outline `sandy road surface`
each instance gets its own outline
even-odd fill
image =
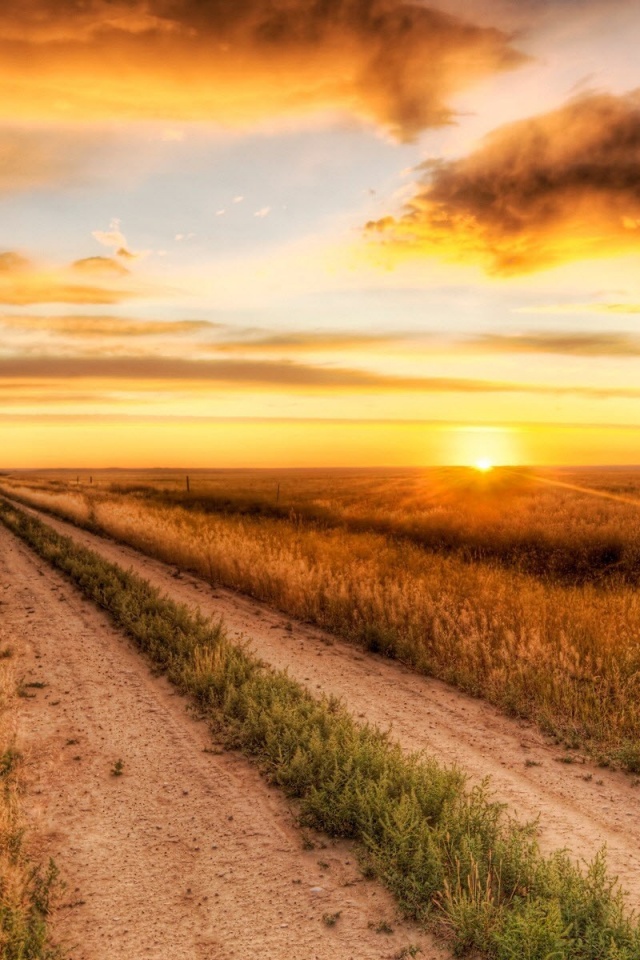
[[[247,637],[251,649],[266,662],[289,671],[290,675],[312,690],[340,696],[353,713],[386,729],[408,750],[426,750],[446,762],[458,762],[475,782],[490,775],[495,795],[522,819],[540,818],[540,839],[544,849],[567,847],[578,859],[590,859],[606,844],[611,873],[618,875],[635,908],[640,907],[640,786],[633,786],[634,778],[588,764],[558,762],[564,751],[548,744],[533,726],[507,718],[485,702],[473,699],[440,682],[421,677],[396,662],[364,652],[313,627],[293,621],[264,604],[186,574],[178,577],[175,569],[133,550],[32,510],[46,522],[109,559],[134,570],[175,599],[199,607],[203,613],[224,618],[230,637]]]
[[[30,838],[39,858],[54,856],[68,885],[54,919],[54,933],[75,960],[322,960],[379,960],[410,944],[420,944],[426,960],[444,960],[448,955],[412,926],[396,922],[392,900],[378,884],[361,879],[349,844],[333,844],[306,851],[283,795],[267,787],[247,760],[229,753],[205,752],[212,745],[206,726],[186,713],[186,702],[164,680],[152,677],[148,664],[96,608],[0,525],[0,645],[13,647],[17,674],[27,683],[46,683],[45,688],[23,687],[29,697],[19,700],[18,743],[27,758],[27,790],[24,802]],[[376,933],[374,927],[384,919],[393,923],[394,934]],[[321,917],[339,911],[341,919],[330,929]],[[112,776],[112,764],[122,758],[124,775]]]

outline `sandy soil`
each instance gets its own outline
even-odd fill
[[[308,625],[299,623],[250,598],[175,570],[132,549],[41,514],[43,520],[111,560],[136,571],[171,596],[217,618],[222,616],[231,637],[244,637],[257,655],[275,667],[288,669],[290,675],[312,690],[340,696],[354,714],[388,730],[407,750],[425,750],[447,763],[457,762],[475,783],[490,775],[494,795],[522,820],[540,818],[540,843],[547,850],[567,847],[578,860],[590,860],[605,844],[611,872],[619,877],[635,908],[640,907],[640,786],[634,777],[600,768],[589,762],[564,763],[565,751],[548,743],[533,725],[507,718],[485,702],[473,699],[438,681],[416,675],[398,663],[371,654]]]
[[[411,925],[397,921],[392,900],[378,884],[361,879],[351,845],[329,843],[307,850],[283,795],[269,788],[245,758],[215,749],[205,724],[188,714],[186,701],[164,680],[153,676],[147,663],[97,609],[0,525],[0,645],[13,647],[17,676],[25,678],[18,716],[19,747],[27,758],[27,788],[24,803],[32,846],[39,859],[54,856],[67,886],[54,919],[54,933],[75,960],[294,960],[371,960],[390,957],[409,944],[421,945],[425,960],[443,960],[450,955]],[[394,925],[392,936],[374,930],[383,919]],[[323,914],[342,913],[334,927],[325,925]],[[122,777],[110,772],[119,758],[125,763]]]

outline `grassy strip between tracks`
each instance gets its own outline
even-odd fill
[[[57,960],[62,955],[50,943],[47,920],[50,910],[52,894],[58,886],[56,869],[52,861],[42,870],[33,863],[26,852],[24,830],[20,814],[20,778],[21,758],[15,747],[10,716],[15,705],[15,684],[10,664],[11,650],[6,647],[0,648],[0,957],[4,960]]]
[[[355,723],[346,710],[333,699],[316,699],[286,675],[266,668],[226,638],[223,629],[163,597],[143,579],[107,561],[2,500],[0,519],[41,557],[68,575],[83,593],[109,612],[112,618],[182,690],[192,695],[226,743],[255,759],[268,779],[298,801],[301,823],[359,842],[364,868],[391,888],[404,912],[449,939],[456,953],[474,952],[502,960],[640,960],[640,925],[626,910],[623,896],[608,876],[603,856],[581,872],[564,852],[543,857],[529,828],[515,824],[489,796],[485,788],[467,789],[463,775],[422,756],[407,756],[376,729]]]

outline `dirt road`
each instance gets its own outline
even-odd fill
[[[183,573],[128,548],[33,511],[48,523],[112,561],[133,569],[172,597],[217,618],[222,616],[231,637],[245,637],[257,656],[276,667],[289,670],[290,675],[316,693],[321,690],[342,698],[353,714],[392,731],[393,737],[409,750],[426,750],[446,762],[457,762],[475,782],[490,775],[495,794],[521,819],[540,817],[540,842],[545,850],[567,847],[577,859],[590,859],[606,844],[611,872],[619,876],[634,908],[640,907],[640,788],[630,776],[599,768],[592,764],[559,762],[566,752],[549,744],[532,725],[508,719],[486,703],[467,696],[442,683],[419,676],[397,663],[362,651],[315,628],[294,621],[249,598]]]
[[[74,960],[304,960],[381,960],[412,944],[420,945],[426,960],[445,960],[449,955],[413,926],[397,922],[392,900],[377,883],[362,880],[350,845],[341,843],[303,850],[302,836],[281,793],[268,788],[248,761],[237,755],[213,750],[207,727],[188,714],[185,701],[164,680],[153,676],[147,663],[97,609],[0,525],[0,646],[13,648],[17,675],[24,678],[18,720],[18,746],[27,758],[27,788],[24,804],[30,839],[39,860],[53,855],[68,886],[54,918],[54,933]],[[392,935],[374,930],[384,919],[395,928]],[[341,912],[335,926],[328,926],[322,916]],[[111,773],[117,760],[123,760],[122,776]]]

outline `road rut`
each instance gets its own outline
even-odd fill
[[[413,942],[429,960],[445,960],[450,955],[412,925],[397,921],[391,896],[378,884],[361,878],[351,845],[338,842],[304,851],[301,833],[282,793],[268,786],[245,757],[213,748],[207,726],[186,712],[187,703],[164,679],[153,676],[147,662],[97,608],[0,525],[0,643],[13,649],[18,672],[24,679],[17,722],[19,748],[26,757],[27,784],[24,805],[30,840],[38,859],[53,856],[67,886],[53,920],[53,934],[74,960],[233,960],[250,957],[284,960],[381,960]],[[374,930],[385,919],[395,929],[391,936]],[[341,912],[333,928],[323,923],[323,915]],[[123,760],[122,776],[111,773],[117,760]]]
[[[231,638],[246,640],[257,657],[288,673],[315,693],[323,692],[340,697],[355,716],[389,730],[406,750],[425,750],[446,763],[458,763],[474,783],[489,775],[494,793],[520,820],[539,818],[540,844],[546,851],[566,847],[578,860],[590,860],[606,845],[610,871],[619,877],[635,908],[640,908],[640,785],[630,776],[578,760],[568,764],[566,751],[548,742],[534,725],[506,717],[486,702],[468,696],[439,681],[419,675],[395,661],[372,654],[309,625],[295,621],[260,602],[178,570],[133,549],[29,508],[29,512],[111,561],[135,571],[175,600],[199,607],[204,614],[223,619]]]

